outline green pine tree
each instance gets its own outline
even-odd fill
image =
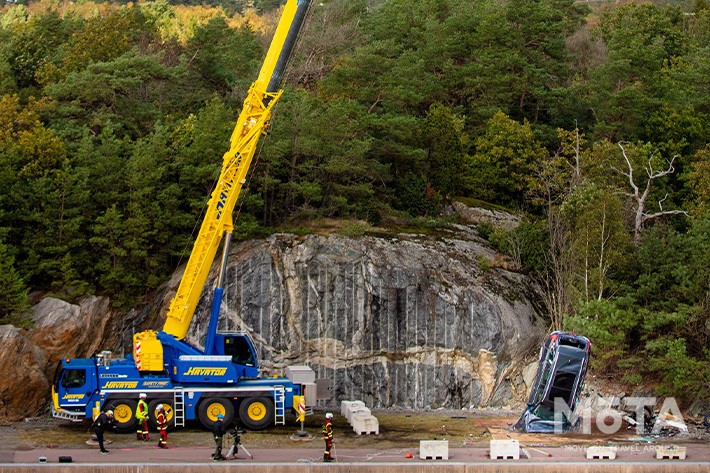
[[[14,267],[14,259],[6,245],[0,243],[0,323],[26,327],[30,322],[28,311],[30,306],[29,301],[27,296],[28,290],[24,282]]]

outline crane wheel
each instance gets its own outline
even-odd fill
[[[135,430],[138,423],[137,419],[135,415],[137,403],[133,400],[127,399],[118,399],[107,402],[103,410],[113,410],[116,429],[120,432],[129,432]]]
[[[270,426],[274,421],[274,405],[272,399],[265,397],[253,397],[242,400],[239,409],[239,416],[240,420],[245,427],[251,430],[262,430]]]
[[[220,398],[205,398],[200,403],[198,409],[198,417],[200,421],[205,428],[211,429],[213,425],[217,420],[217,415],[221,413],[224,417],[223,422],[225,426],[229,426],[234,421],[234,407],[231,401],[232,400]]]

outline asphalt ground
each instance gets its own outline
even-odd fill
[[[323,462],[322,441],[299,448],[290,447],[263,449],[247,448],[253,459],[241,448],[235,460],[231,458],[223,462],[217,462],[211,459],[215,446],[173,446],[163,450],[154,445],[140,445],[135,447],[109,448],[110,453],[106,455],[100,454],[98,447],[76,448],[36,448],[28,450],[0,450],[0,464],[39,464],[42,457],[49,463],[59,463],[59,456],[70,456],[73,463],[128,464],[192,464],[196,463],[229,464],[306,464]],[[449,448],[447,460],[419,458],[419,445],[413,444],[410,448],[368,449],[339,449],[336,444],[334,449],[335,463],[373,464],[400,463],[414,464],[421,463],[486,463],[515,462],[519,460],[493,460],[489,458],[489,449],[477,447],[465,448]],[[686,449],[686,460],[656,460],[656,445],[629,444],[617,446],[617,463],[667,463],[680,464],[684,463],[705,464],[710,472],[710,447],[707,443],[683,444]],[[604,463],[610,460],[586,460],[586,446],[534,447],[522,445],[520,458],[523,462],[546,463],[595,462]],[[522,448],[529,454],[531,458],[526,458]]]

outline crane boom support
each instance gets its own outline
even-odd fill
[[[252,85],[246,98],[230,140],[230,149],[224,154],[221,174],[209,201],[206,214],[176,294],[170,305],[163,330],[179,340],[185,338],[201,293],[206,281],[220,243],[225,233],[233,230],[232,213],[248,171],[260,137],[268,128],[272,110],[283,92],[278,90],[285,66],[305,17],[309,2],[305,0],[288,0],[286,4],[258,78]]]

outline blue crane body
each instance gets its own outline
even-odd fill
[[[111,352],[105,351],[91,358],[66,359],[60,362],[55,373],[52,390],[52,412],[54,417],[79,421],[96,416],[101,410],[112,409],[119,430],[130,431],[137,425],[136,406],[141,393],[147,394],[149,421],[155,429],[156,407],[163,403],[169,427],[183,426],[186,421],[199,420],[207,429],[223,414],[226,425],[237,420],[247,428],[256,430],[283,423],[287,412],[293,412],[299,421],[311,411],[316,399],[315,373],[307,366],[288,366],[285,377],[262,378],[253,342],[246,331],[227,333],[217,332],[232,227],[232,213],[260,137],[268,128],[272,110],[282,93],[279,89],[287,63],[308,11],[310,0],[288,0],[285,6],[257,80],[252,84],[230,140],[230,149],[224,154],[221,175],[207,205],[207,211],[176,294],[171,302],[162,332],[149,330],[134,334],[132,352],[123,359],[113,359]],[[223,244],[220,270],[213,296],[207,335],[203,349],[192,346],[185,338],[201,293],[220,244]]]

